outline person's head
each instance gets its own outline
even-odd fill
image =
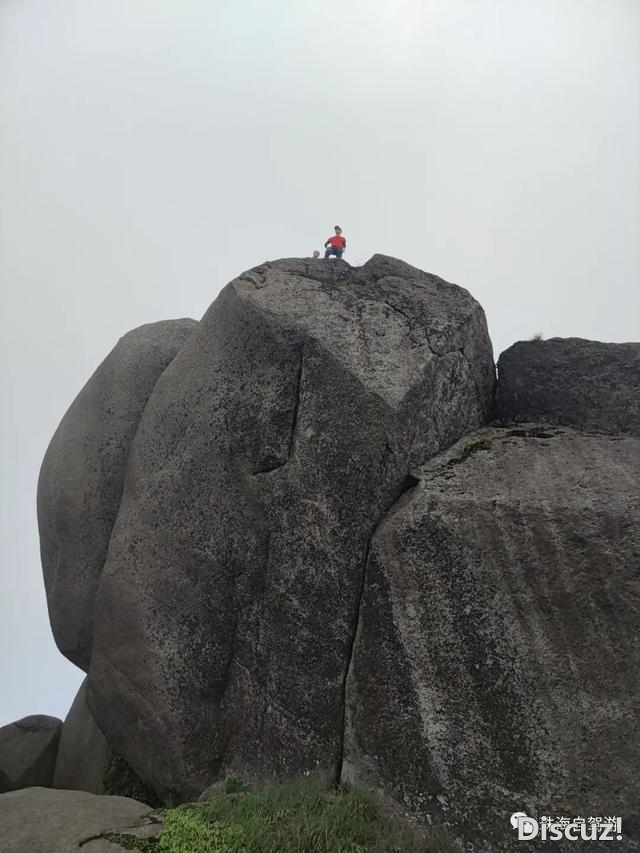
[[[315,259],[319,258],[320,254],[319,250],[314,250],[313,253],[313,258]]]
[[[340,235],[342,232],[342,231],[341,227],[336,225],[334,228],[336,235]]]

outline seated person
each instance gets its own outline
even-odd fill
[[[326,241],[324,245],[326,250],[324,258],[327,258],[333,255],[339,259],[342,258],[343,253],[346,248],[346,240],[342,235],[342,229],[338,226],[334,227],[335,234]]]

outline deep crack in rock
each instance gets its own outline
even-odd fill
[[[339,755],[334,776],[334,784],[339,784],[341,779],[344,759],[344,743],[346,724],[347,702],[347,690],[360,623],[362,604],[366,585],[367,569],[372,541],[378,531],[397,505],[408,493],[419,485],[420,479],[411,472],[407,472],[397,494],[383,513],[373,528],[367,540],[365,548],[360,581],[355,610],[352,621],[353,629],[349,644],[349,649],[343,678],[341,691],[342,723],[339,741]]]

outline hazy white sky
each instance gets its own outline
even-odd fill
[[[2,349],[0,631],[0,725],[32,712],[64,716],[83,675],[57,653],[50,634],[39,562],[35,506],[36,478],[46,445],[70,401],[122,333],[147,321],[184,316],[199,317],[228,279],[267,258],[310,255],[340,223],[348,240],[347,260],[357,265],[376,252],[389,253],[468,288],[486,309],[496,353],[533,333],[622,341],[640,339],[640,8],[638,0],[336,0],[24,0],[0,2],[0,279],[2,283]]]

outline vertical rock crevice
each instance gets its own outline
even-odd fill
[[[348,653],[341,686],[341,697],[342,719],[339,740],[339,752],[334,775],[334,783],[338,784],[342,777],[347,719],[347,697],[348,687],[361,620],[361,614],[367,580],[367,569],[372,543],[376,534],[403,498],[419,484],[420,480],[408,471],[396,495],[390,503],[372,529],[365,546],[358,592],[352,618],[352,631],[348,644]]]
[[[303,377],[304,353],[304,347],[301,347],[299,355],[299,361],[295,385],[295,394],[288,454],[288,459],[293,458],[298,429],[299,415]]]

